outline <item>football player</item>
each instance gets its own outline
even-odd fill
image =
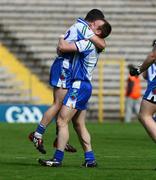
[[[41,165],[55,167],[61,166],[64,155],[64,150],[69,137],[68,126],[68,122],[73,118],[74,127],[76,131],[82,145],[84,152],[85,161],[82,166],[89,167],[96,167],[97,165],[95,158],[94,153],[91,146],[91,140],[90,135],[85,125],[85,117],[87,105],[89,99],[92,93],[92,88],[91,81],[94,70],[98,60],[99,55],[102,50],[97,49],[94,44],[88,40],[83,40],[77,41],[73,43],[69,43],[62,38],[61,37],[59,44],[59,50],[64,53],[67,52],[76,52],[73,58],[72,77],[72,81],[71,79],[72,84],[67,93],[63,101],[63,105],[58,115],[57,123],[59,128],[58,137],[58,145],[56,150],[52,159],[47,160],[39,159],[39,162]],[[96,20],[91,27],[95,34],[102,38],[107,37],[111,32],[111,27],[109,23],[105,20]]]
[[[72,64],[73,60],[74,54],[73,52],[69,52],[67,53],[61,53],[55,60],[52,66],[51,65],[50,78],[50,84],[53,88],[53,92],[54,100],[53,104],[44,114],[44,115],[35,132],[30,133],[29,138],[34,144],[37,150],[38,149],[41,153],[45,154],[47,152],[46,151],[43,145],[43,134],[53,118],[56,117],[62,105],[63,100],[67,92],[71,85]],[[96,9],[92,9],[92,10],[88,12],[85,18],[86,19],[78,18],[78,19],[76,23],[72,25],[66,33],[64,39],[69,42],[77,41],[80,40],[84,39],[88,39],[93,42],[96,46],[97,48],[102,49],[105,47],[105,43],[103,39],[101,39],[97,36],[94,33],[91,29],[90,26],[94,26],[93,25],[96,20],[104,19],[104,15],[103,14],[100,10]],[[76,152],[76,149],[71,146],[67,143],[66,146],[65,150],[71,152]],[[54,147],[57,147],[57,137],[54,142]]]
[[[142,124],[148,133],[155,142],[156,140],[156,124],[154,120],[153,122],[153,115],[155,114],[156,110],[156,75],[148,84],[141,103],[139,115],[139,119]],[[147,70],[151,65],[156,63],[156,40],[154,40],[153,43],[153,48],[151,52],[149,53],[147,57],[143,63],[140,67],[136,67],[131,69],[131,75],[138,75]]]

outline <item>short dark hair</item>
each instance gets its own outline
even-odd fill
[[[109,36],[110,32],[111,34],[112,29],[111,24],[110,26],[109,22],[104,19],[104,21],[103,19],[104,23],[101,27],[100,25],[98,29],[101,30],[101,34],[100,37],[103,38],[107,38],[105,37]]]
[[[94,9],[90,10],[87,14],[85,18],[86,21],[91,22],[95,21],[96,20],[100,20],[105,18],[103,12],[98,9]]]
[[[136,67],[132,64],[128,64],[127,68],[130,70],[131,69]]]
[[[153,39],[152,45],[153,47],[156,46],[156,38],[154,41]]]

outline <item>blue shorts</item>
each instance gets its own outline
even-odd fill
[[[87,105],[88,101],[91,96],[92,92],[92,87],[90,82],[88,81],[78,81],[78,80],[73,82],[71,87],[69,89],[64,99],[63,104],[71,108],[73,108],[79,110],[83,110],[87,109]]]
[[[71,70],[72,66],[69,60],[67,59],[62,58],[64,57],[57,57],[51,67],[50,74],[50,78],[49,83],[52,87],[56,87],[69,88],[71,87],[71,75],[72,71]]]
[[[156,78],[153,78],[155,79],[151,81],[148,85],[144,95],[143,98],[144,99],[151,102],[152,103],[156,104]]]

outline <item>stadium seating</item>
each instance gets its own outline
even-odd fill
[[[107,47],[105,52],[101,55],[100,59],[126,59],[126,64],[130,63],[139,64],[144,59],[151,48],[152,41],[155,37],[156,31],[156,21],[155,10],[156,2],[152,0],[145,1],[143,0],[108,0],[76,0],[74,1],[52,0],[0,0],[0,40],[9,47],[12,52],[16,53],[19,58],[35,73],[40,77],[40,79],[47,83],[48,81],[49,68],[56,55],[56,48],[58,37],[61,33],[64,33],[69,26],[74,22],[77,17],[84,17],[87,11],[93,8],[98,8],[102,10],[109,21],[112,25],[113,30],[111,36],[106,39]],[[107,112],[114,110],[114,113],[104,113],[108,117],[110,116],[119,117],[117,114],[119,109],[118,97],[109,98],[105,97],[105,100]],[[111,67],[105,75],[106,76],[104,89],[108,89],[117,88],[119,78],[120,77],[112,74]],[[97,111],[97,95],[92,97],[90,104],[90,115],[92,113],[98,115],[93,111]],[[98,89],[98,76],[95,76],[93,83],[94,88]],[[112,79],[116,79],[116,83],[106,79],[111,74]],[[127,76],[127,70],[125,70],[125,80]],[[142,86],[146,86],[144,82]],[[97,69],[94,73],[97,74]]]
[[[22,89],[22,82],[18,81],[14,81],[14,75],[9,73],[8,73],[7,69],[4,68],[0,66],[0,75],[1,73],[0,80],[0,102],[3,103],[11,104],[12,103],[22,103],[29,104],[30,102],[32,103],[36,103],[37,99],[30,97],[30,95],[28,91]]]

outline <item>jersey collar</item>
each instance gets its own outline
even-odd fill
[[[77,21],[78,22],[79,22],[87,26],[89,26],[88,22],[87,22],[83,19],[82,18],[78,18]]]

